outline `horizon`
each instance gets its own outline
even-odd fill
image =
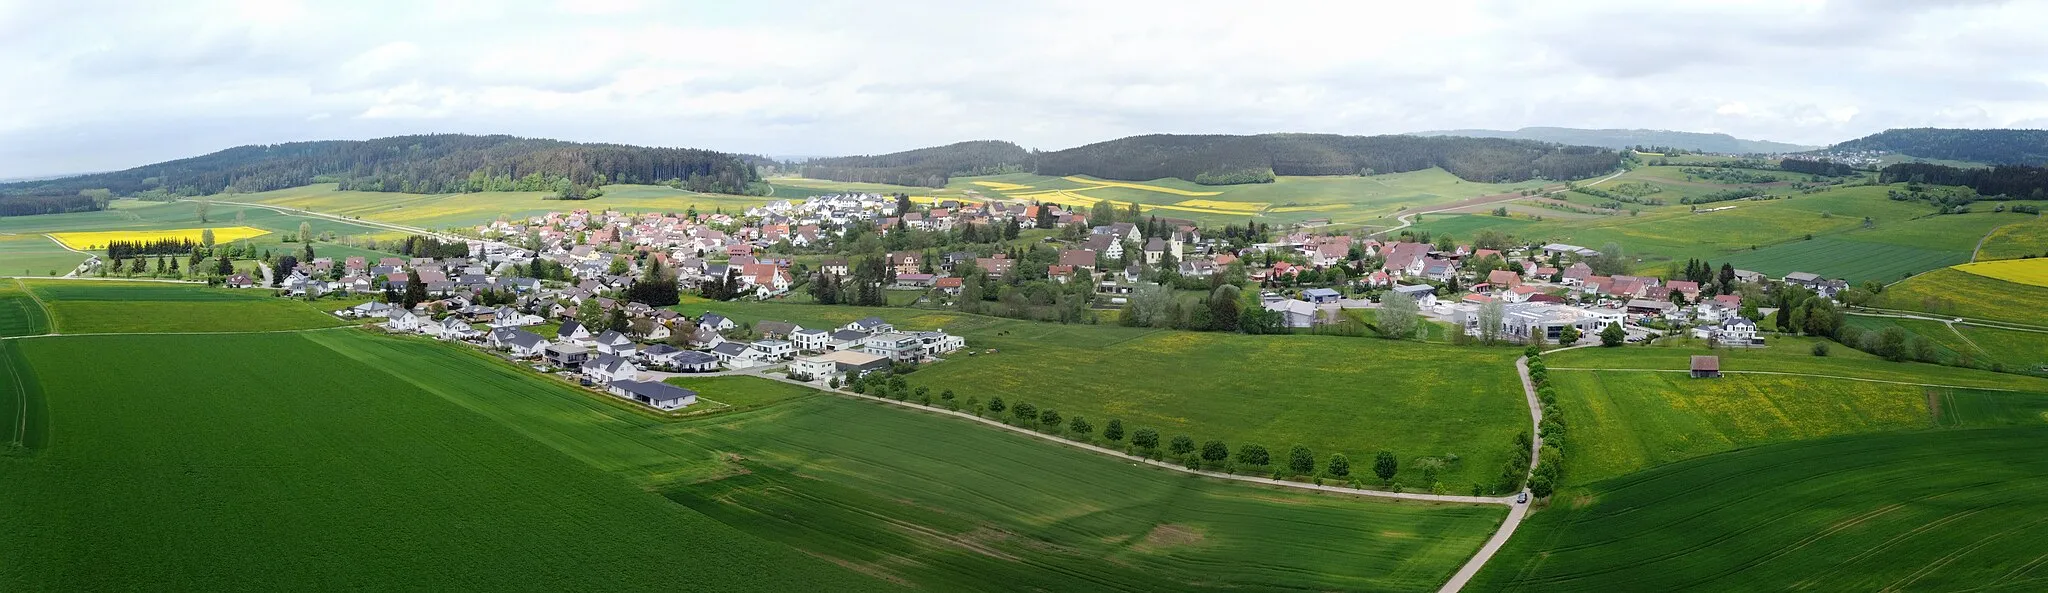
[[[882,15],[849,5],[791,2],[661,5],[631,1],[407,6],[391,3],[329,8],[298,2],[222,2],[174,6],[0,4],[0,73],[45,89],[0,99],[0,179],[119,170],[247,145],[437,133],[495,134],[770,155],[882,154],[973,139],[997,139],[1048,151],[1141,134],[1251,134],[1285,132],[1374,135],[1443,130],[1549,127],[1724,133],[1740,139],[1822,146],[1894,128],[2048,128],[2047,69],[2024,58],[2048,49],[2024,25],[2048,19],[2048,6],[1998,2],[1744,2],[1648,7],[1616,1],[1533,8],[1491,1],[1363,6],[1273,5],[1226,24],[1205,17],[1218,11],[1150,3],[1101,6],[1056,2],[1004,9],[911,3]],[[1079,41],[1062,41],[1074,27],[1101,29]],[[1004,22],[1001,32],[960,24]],[[1877,25],[1897,29],[1897,35],[1868,35]],[[454,27],[463,35],[424,35]],[[1675,26],[1698,34],[1668,36]]]

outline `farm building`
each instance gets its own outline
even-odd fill
[[[1717,378],[1721,376],[1720,363],[1718,356],[1707,356],[1697,355],[1691,357],[1690,371],[1692,378]]]

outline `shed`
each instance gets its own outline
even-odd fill
[[[1695,355],[1691,357],[1690,370],[1692,378],[1717,378],[1721,376],[1720,363],[1718,356]]]

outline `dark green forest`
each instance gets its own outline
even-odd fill
[[[365,141],[324,141],[236,147],[211,154],[119,171],[48,180],[0,185],[0,211],[12,211],[11,204],[34,210],[91,209],[91,199],[79,200],[79,192],[102,187],[119,196],[192,196],[226,192],[258,192],[332,181],[349,190],[430,193],[453,193],[487,191],[556,191],[570,197],[584,197],[585,189],[609,183],[666,183],[699,191],[744,194],[758,177],[752,165],[733,155],[707,150],[579,143],[498,135],[484,136],[446,134],[391,137]]]
[[[812,160],[802,165],[801,174],[808,178],[847,182],[879,183],[910,186],[944,187],[951,176],[984,175],[1030,171],[1034,154],[1015,144],[1003,141],[986,140],[965,142],[881,155],[838,157]]]
[[[1251,136],[1209,135],[1150,135],[1125,138],[1039,155],[1037,173],[1058,176],[1081,174],[1110,179],[1143,180],[1172,177],[1195,182],[1260,178],[1259,173],[1274,175],[1349,175],[1395,173],[1440,167],[1465,180],[1483,182],[1516,182],[1534,178],[1577,179],[1609,172],[1621,164],[1617,151],[1592,147],[1558,145],[1534,141],[1486,138],[1400,136],[1350,136],[1315,134],[1270,134]]]
[[[1912,128],[1891,130],[1834,145],[1828,151],[1879,150],[1922,158],[1951,160],[1993,164],[2048,165],[2048,130]]]
[[[1982,197],[1989,199],[2042,199],[2048,196],[2048,168],[2017,165],[2002,165],[1989,168],[1962,168],[1923,163],[1901,163],[1885,167],[1880,173],[1880,182],[1962,186],[1971,188]]]

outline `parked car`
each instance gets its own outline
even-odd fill
[[[1516,501],[1517,504],[1525,504],[1528,502],[1529,496],[1528,492],[1525,491],[1518,494]]]

